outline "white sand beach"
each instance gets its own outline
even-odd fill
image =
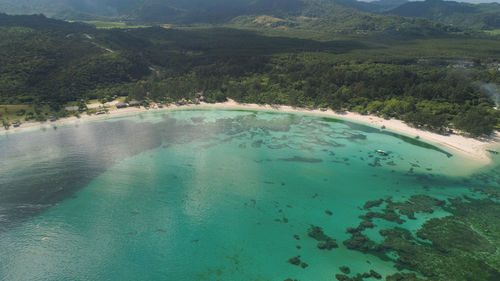
[[[160,108],[155,107],[147,109],[142,107],[130,107],[118,109],[112,106],[106,114],[98,115],[92,115],[82,114],[79,118],[75,117],[62,118],[52,122],[48,121],[42,122],[27,122],[16,128],[11,127],[10,129],[0,128],[0,133],[6,133],[29,129],[33,129],[56,126],[67,123],[83,122],[87,120],[102,118],[111,118],[115,116],[127,115],[150,111],[199,108],[259,110],[266,111],[274,111],[318,115],[351,121],[380,128],[410,137],[419,137],[420,140],[434,144],[446,149],[452,153],[457,153],[467,158],[487,164],[491,163],[491,153],[486,150],[493,147],[500,147],[500,135],[497,133],[493,136],[487,139],[481,139],[468,137],[456,134],[443,135],[412,127],[400,120],[392,119],[385,119],[371,115],[363,115],[351,112],[345,112],[339,113],[331,110],[307,109],[288,106],[274,105],[242,104],[229,99],[227,102],[210,104],[209,103],[191,104],[179,106],[174,104]]]

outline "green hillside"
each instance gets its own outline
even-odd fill
[[[342,6],[354,8],[358,10],[373,13],[382,13],[396,8],[410,1],[406,0],[380,0],[368,2],[353,0],[335,0],[335,3]]]
[[[428,1],[409,2],[389,11],[387,13],[408,17],[419,17],[442,23],[464,28],[482,29],[491,30],[500,28],[500,3],[480,4],[470,4],[451,1],[433,0],[426,0]]]

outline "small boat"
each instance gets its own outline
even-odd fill
[[[500,152],[494,149],[487,149],[485,150],[493,154],[498,154],[496,155],[500,154]]]
[[[380,150],[376,150],[376,151],[379,155],[386,156],[388,155],[388,153],[384,151],[379,149]]]

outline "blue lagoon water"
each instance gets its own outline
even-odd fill
[[[471,189],[479,184],[499,188],[497,165],[478,170],[474,163],[439,148],[411,139],[352,123],[312,116],[228,110],[180,110],[168,112],[159,112],[74,124],[0,136],[0,280],[284,280],[288,278],[300,280],[334,280],[340,266],[349,266],[352,272],[367,272],[372,269],[385,276],[398,272],[392,261],[346,248],[342,242],[351,236],[345,229],[359,225],[365,201],[391,197],[394,202],[422,194],[443,200],[460,196],[481,197]],[[321,227],[326,234],[336,240],[340,247],[330,250],[320,250],[308,231],[312,225]],[[415,218],[399,225],[415,233],[427,219],[449,216],[448,212],[438,209],[432,213],[417,213]],[[374,218],[375,228],[364,231],[375,242],[383,241],[379,230],[397,224]],[[287,261],[298,255],[307,267],[293,265]],[[388,156],[377,155],[376,149],[388,151]]]

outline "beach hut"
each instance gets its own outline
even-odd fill
[[[129,106],[140,106],[141,104],[142,103],[136,100],[133,100],[129,102]]]
[[[118,102],[117,104],[116,102],[116,107],[119,108],[126,108],[127,106],[127,104],[126,103]]]
[[[79,109],[79,107],[77,106],[68,106],[70,107],[65,107],[65,110],[68,111],[78,111]]]

